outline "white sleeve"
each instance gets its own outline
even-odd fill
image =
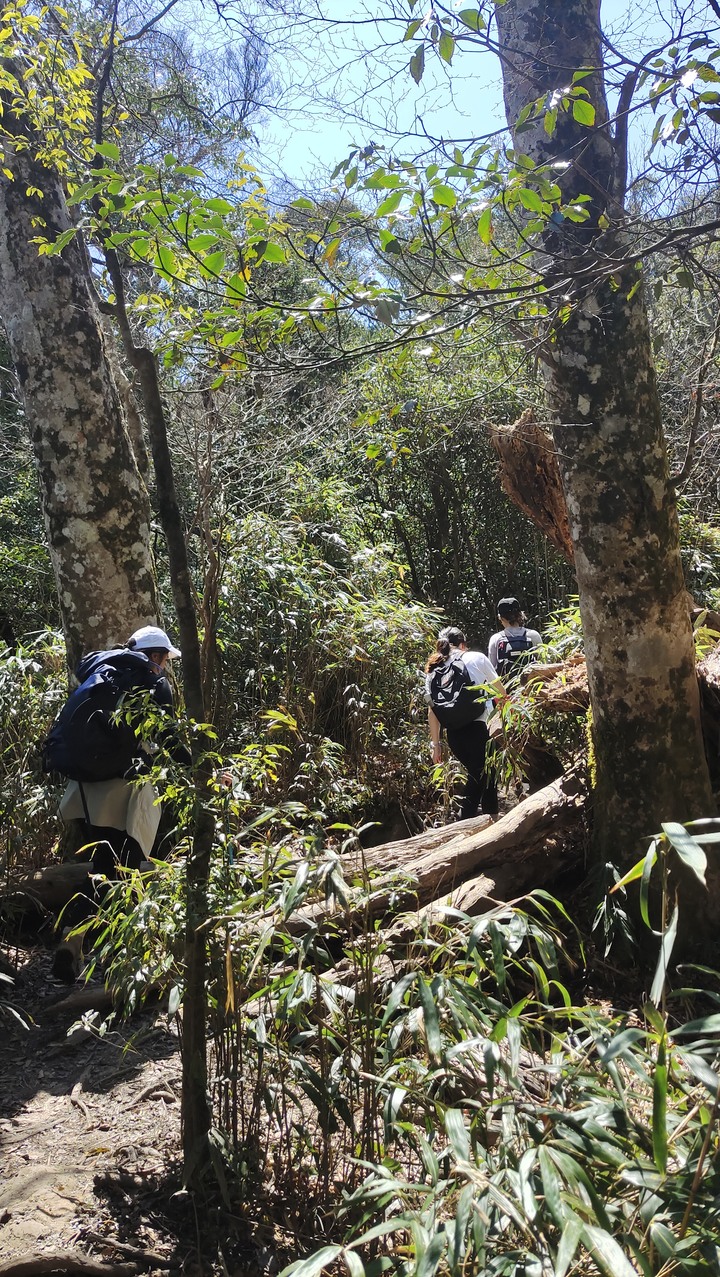
[[[474,686],[497,682],[497,672],[486,655],[480,652],[463,652],[463,661]]]
[[[490,637],[488,648],[488,658],[494,669],[497,672],[498,654],[497,656],[499,643],[501,636],[499,632]]]

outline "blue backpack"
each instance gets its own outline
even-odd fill
[[[123,777],[142,754],[134,727],[117,712],[128,692],[144,689],[155,690],[163,680],[153,669],[146,654],[123,649],[89,653],[78,665],[77,676],[81,683],[69,696],[41,747],[42,770],[82,782],[99,781]]]

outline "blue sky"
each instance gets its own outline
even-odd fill
[[[252,157],[269,179],[283,177],[303,187],[324,185],[327,172],[355,146],[387,141],[410,132],[416,138],[404,150],[422,150],[423,131],[450,139],[471,139],[504,127],[499,63],[491,53],[457,56],[448,75],[438,58],[428,63],[421,87],[417,88],[406,69],[414,44],[398,44],[398,26],[376,20],[383,8],[381,0],[328,0],[323,9],[338,25],[324,24],[319,17],[305,25],[290,48],[282,74],[285,112],[260,130],[258,150]],[[602,25],[613,44],[631,55],[667,39],[668,29],[661,15],[669,0],[602,0]],[[419,0],[414,14],[422,17],[426,0]],[[461,0],[457,7],[468,7],[468,0]]]

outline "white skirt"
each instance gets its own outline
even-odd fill
[[[93,826],[105,826],[126,831],[140,846],[146,857],[150,855],[160,821],[161,809],[160,800],[152,784],[148,781],[141,784],[120,779],[113,779],[105,781],[82,783],[82,794],[78,781],[69,781],[60,803],[59,812],[64,821],[88,818]]]

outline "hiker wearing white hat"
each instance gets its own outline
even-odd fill
[[[181,658],[182,652],[173,646],[166,632],[156,626],[146,625],[135,631],[128,640],[126,645],[129,650],[139,650],[148,653],[158,652],[167,654],[166,659]]]
[[[172,689],[164,671],[169,659],[182,656],[163,629],[147,624],[133,633],[124,648],[90,653],[82,659],[76,672],[79,686],[72,692],[43,745],[44,770],[66,776],[69,781],[59,807],[63,821],[82,821],[82,843],[93,846],[92,873],[114,879],[123,868],[136,869],[153,853],[161,817],[160,799],[147,775],[153,751],[162,750],[183,766],[192,760],[171,722],[160,730],[152,744],[138,738],[132,723],[116,713],[126,696],[146,695],[170,720],[174,713]],[[55,956],[53,971],[58,979],[72,981],[79,972],[82,938],[64,938]],[[67,927],[75,927],[94,913],[102,888],[87,897],[77,896],[64,911],[63,920]]]

